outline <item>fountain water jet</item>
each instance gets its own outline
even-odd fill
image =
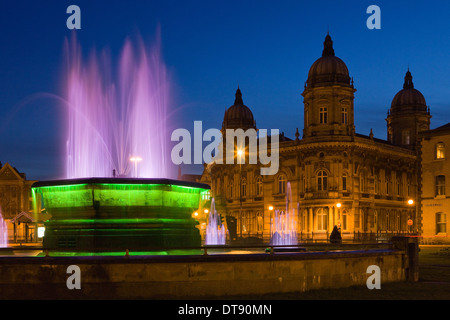
[[[45,223],[46,230],[43,245],[46,250],[74,251],[83,250],[91,251],[152,250],[163,250],[167,248],[194,247],[201,245],[200,232],[195,226],[199,223],[190,216],[210,186],[204,184],[179,181],[157,177],[167,177],[168,158],[166,143],[168,138],[167,123],[170,84],[168,80],[166,68],[161,58],[159,40],[152,51],[147,49],[141,40],[135,48],[129,39],[125,42],[116,71],[112,69],[109,55],[92,53],[89,61],[84,63],[79,44],[74,37],[70,43],[66,40],[66,54],[68,65],[66,73],[66,98],[68,107],[67,124],[68,136],[66,145],[67,155],[66,172],[67,180],[41,181],[33,184],[33,193],[42,195],[47,212],[53,217]]]
[[[167,177],[167,123],[170,86],[166,68],[162,60],[159,40],[152,50],[148,50],[140,40],[135,48],[129,39],[126,40],[116,70],[111,66],[111,59],[105,51],[100,56],[93,51],[87,64],[83,61],[82,50],[75,37],[65,44],[67,67],[66,91],[65,96],[69,106],[66,150],[67,154],[66,178],[112,177],[114,172],[120,177],[148,178]]]
[[[285,211],[275,210],[274,214],[274,218],[272,219],[271,238],[271,245],[298,245],[297,230],[297,221],[296,212],[294,208],[292,208],[291,203],[292,195],[290,182],[287,182],[286,203],[286,207]]]
[[[205,243],[207,245],[226,245],[226,231],[225,226],[221,223],[219,215],[215,208],[215,201],[212,197],[211,203],[206,230]]]
[[[0,247],[2,248],[7,247],[8,243],[8,231],[6,223],[3,218],[2,213],[1,206],[0,208]]]

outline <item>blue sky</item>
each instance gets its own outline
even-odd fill
[[[31,179],[53,179],[63,176],[64,159],[62,146],[65,140],[65,120],[56,100],[48,96],[61,94],[63,49],[63,40],[71,34],[66,25],[68,5],[75,4],[81,8],[82,28],[76,34],[86,54],[94,48],[109,48],[113,55],[118,55],[126,37],[141,34],[146,43],[153,44],[158,26],[161,30],[163,56],[172,78],[173,109],[179,109],[172,125],[192,130],[194,120],[202,120],[204,128],[221,128],[224,110],[233,104],[238,83],[243,93],[244,103],[252,109],[258,128],[276,128],[293,138],[296,128],[303,129],[303,107],[301,94],[310,66],[320,55],[328,28],[333,39],[335,52],[346,63],[357,90],[355,97],[355,123],[357,132],[368,135],[372,127],[376,137],[386,139],[386,113],[395,94],[402,88],[404,75],[409,65],[415,86],[423,93],[432,112],[432,128],[450,122],[450,66],[449,62],[450,42],[450,3],[446,1],[268,1],[264,0],[156,1],[61,1],[13,1],[5,0],[0,3],[0,135],[0,162],[8,162]],[[370,30],[366,27],[367,7],[376,3],[381,9],[381,30]],[[198,167],[184,167],[184,172],[198,172]]]

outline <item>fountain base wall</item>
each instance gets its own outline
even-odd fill
[[[4,299],[18,297],[22,299],[44,298],[77,299],[184,299],[224,297],[239,295],[250,295],[255,296],[272,293],[303,292],[316,289],[333,288],[341,288],[358,285],[365,286],[369,276],[366,272],[369,265],[380,265],[382,283],[406,281],[408,267],[405,263],[405,251],[397,250],[363,250],[365,251],[332,253],[334,252],[271,255],[267,254],[242,255],[179,256],[135,257],[131,256],[115,257],[59,257],[5,258],[0,267],[0,297]],[[81,276],[81,290],[69,290],[66,285],[67,269],[71,265],[80,266]]]

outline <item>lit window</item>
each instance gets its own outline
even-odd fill
[[[342,222],[341,229],[343,230],[347,230],[348,226],[348,211],[346,210],[344,210],[342,214]]]
[[[446,214],[441,212],[440,213],[436,213],[436,234],[441,233],[446,233]]]
[[[341,114],[341,123],[343,124],[347,124],[348,122],[348,113],[347,108],[342,108],[341,111],[342,111]]]
[[[327,230],[328,224],[328,213],[326,209],[320,208],[319,208],[317,212],[317,228],[319,231],[323,231]]]
[[[436,144],[436,159],[445,159],[445,147],[444,143],[440,142]]]
[[[445,176],[443,175],[438,175],[440,176],[436,176],[436,196],[446,195],[445,188]]]
[[[327,108],[325,107],[320,107],[319,112],[319,123],[322,124],[326,124],[327,122]]]
[[[323,171],[319,171],[317,177],[318,191],[323,191],[327,190],[327,174],[326,172],[322,170]]]
[[[284,175],[280,175],[278,178],[278,193],[280,194],[284,194],[286,191],[286,177]]]

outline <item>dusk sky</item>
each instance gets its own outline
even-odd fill
[[[328,30],[333,40],[336,55],[346,63],[355,86],[355,132],[368,135],[372,127],[376,138],[386,139],[386,113],[395,94],[402,89],[405,74],[409,65],[415,87],[423,93],[432,113],[431,128],[450,122],[450,18],[450,3],[446,1],[303,1],[230,0],[98,1],[41,1],[3,0],[0,4],[0,134],[0,160],[27,174],[28,179],[44,180],[63,177],[64,165],[65,120],[58,100],[50,97],[62,95],[63,71],[63,42],[72,33],[66,26],[68,5],[76,4],[81,8],[81,30],[77,30],[77,37],[86,55],[93,49],[109,48],[114,58],[119,54],[126,38],[139,35],[151,46],[160,27],[163,57],[171,76],[172,88],[172,109],[177,111],[170,126],[192,130],[194,121],[202,120],[204,129],[221,127],[225,109],[233,104],[235,92],[239,84],[245,104],[253,111],[257,127],[263,129],[277,129],[294,139],[296,128],[303,129],[303,104],[301,95],[311,64],[322,55],[323,42]],[[369,30],[366,25],[368,6],[373,4],[381,7],[381,30]],[[185,173],[198,173],[198,166],[183,167]]]

